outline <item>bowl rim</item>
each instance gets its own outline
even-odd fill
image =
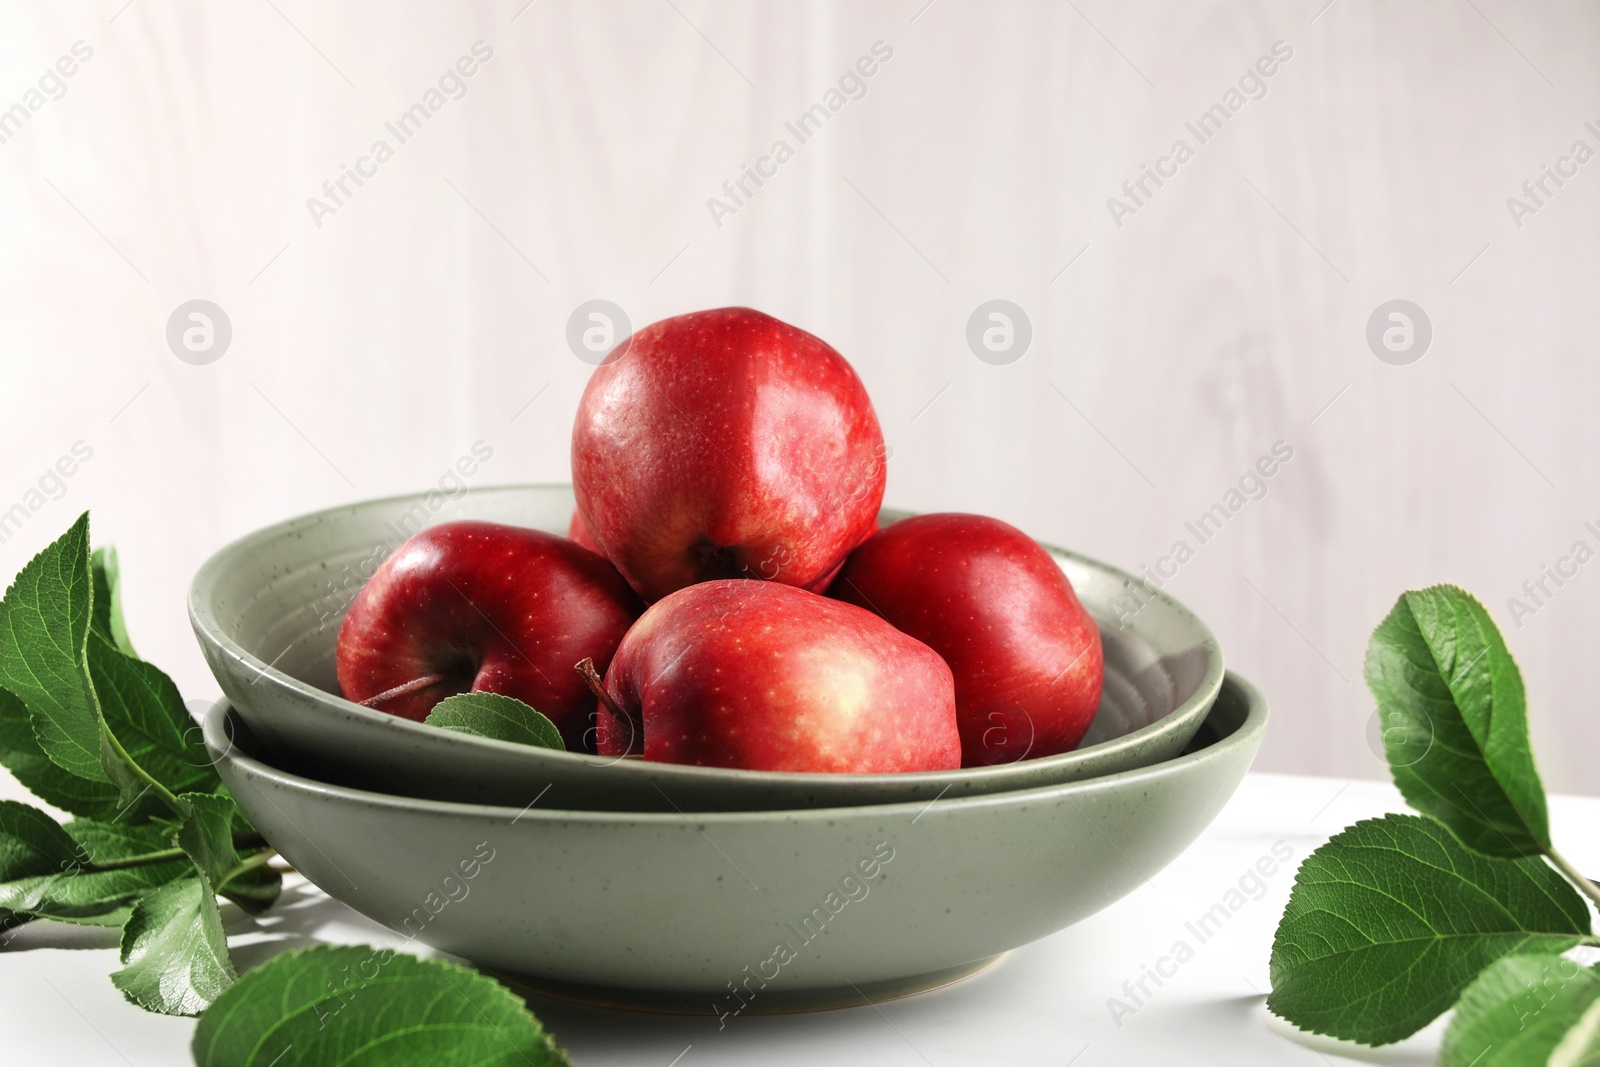
[[[224,725],[234,710],[226,697],[216,702],[206,713],[202,723],[203,739],[216,764],[231,763],[253,779],[263,779],[281,788],[383,809],[514,823],[527,819],[536,823],[571,822],[656,825],[687,820],[697,826],[829,821],[870,816],[888,819],[915,813],[913,821],[936,809],[941,812],[1052,801],[1160,778],[1233,755],[1237,750],[1259,745],[1270,714],[1264,693],[1237,672],[1228,671],[1224,685],[1238,690],[1246,713],[1236,730],[1204,748],[1152,765],[1064,783],[987,794],[881,804],[856,804],[825,808],[792,808],[723,812],[650,812],[539,808],[536,801],[519,810],[511,806],[435,800],[372,791],[320,781],[277,768],[236,748]]]
[[[689,781],[782,785],[790,787],[867,787],[890,779],[914,785],[1020,776],[1024,769],[1043,769],[1137,746],[1172,728],[1173,722],[1203,710],[1208,716],[1228,672],[1222,649],[1211,628],[1181,601],[1139,576],[1086,555],[1041,541],[1040,546],[1053,556],[1109,575],[1174,612],[1198,637],[1194,647],[1205,652],[1205,669],[1190,697],[1149,724],[1105,741],[1060,753],[987,766],[933,771],[884,773],[840,773],[769,771],[630,761],[623,764],[648,769],[648,774]],[[594,754],[539,748],[438,729],[362,706],[297,678],[245,649],[224,630],[210,606],[210,596],[229,565],[263,545],[283,539],[299,527],[320,523],[339,513],[424,499],[428,490],[355,501],[305,513],[256,529],[221,546],[201,564],[190,584],[187,607],[192,629],[203,643],[207,642],[257,676],[252,684],[267,681],[313,701],[326,703],[343,716],[429,744],[453,746],[469,751],[483,746],[536,763],[547,760],[579,762],[596,769],[609,768],[618,761]],[[538,482],[468,487],[453,499],[530,490],[572,491],[571,483]],[[898,519],[924,514],[886,507],[879,510]]]

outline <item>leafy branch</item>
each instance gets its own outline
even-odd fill
[[[0,763],[44,802],[78,817],[60,824],[41,807],[0,800],[0,929],[37,918],[121,928],[120,968],[110,978],[131,1003],[164,1014],[202,1014],[193,1046],[196,1062],[216,1067],[320,1065],[348,1049],[383,1045],[386,1062],[461,1062],[570,1067],[565,1055],[509,990],[465,967],[368,948],[321,948],[278,956],[240,978],[229,953],[219,899],[254,915],[271,907],[281,892],[282,874],[269,863],[276,854],[228,794],[170,677],[135,654],[122,617],[118,561],[112,549],[91,550],[87,514],[25,566],[0,601]],[[441,707],[436,726],[527,743],[561,746],[550,721],[516,700],[475,695]]]
[[[1532,757],[1522,677],[1499,631],[1480,602],[1454,586],[1406,592],[1371,636],[1364,674],[1378,705],[1385,751],[1394,781],[1408,803],[1424,816],[1392,815],[1352,825],[1311,854],[1301,866],[1273,944],[1271,1010],[1303,1029],[1374,1046],[1402,1040],[1453,1007],[1457,1008],[1438,1060],[1449,1067],[1600,1063],[1600,974],[1561,955],[1576,946],[1600,946],[1586,899],[1600,905],[1600,890],[1556,850],[1550,839],[1546,797]]]

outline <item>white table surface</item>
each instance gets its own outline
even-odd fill
[[[860,1064],[878,1067],[990,1064],[1090,1067],[1117,1064],[1431,1064],[1443,1022],[1399,1045],[1373,1050],[1303,1035],[1272,1017],[1264,1007],[1272,935],[1302,858],[1346,824],[1405,806],[1388,783],[1251,774],[1215,823],[1190,850],[1138,891],[1076,926],[1011,953],[988,971],[946,989],[862,1008],[800,1015],[732,1017],[720,1031],[717,1020],[602,1011],[542,1000],[532,1006],[581,1067]],[[3,1060],[9,1064],[137,1065],[187,1063],[194,1020],[150,1015],[125,1002],[106,976],[116,965],[115,932],[35,922],[18,929],[0,947],[0,1019],[4,1019]],[[227,907],[234,958],[243,970],[288,944],[368,942],[402,947],[396,937],[291,875],[282,900],[266,915],[253,920]],[[1559,846],[1584,871],[1600,871],[1600,798],[1553,797],[1553,831]],[[1184,925],[1209,908],[1281,840],[1294,854],[1219,932],[1201,945]],[[1149,996],[1133,1015],[1114,1020],[1107,1003],[1182,939],[1195,954]],[[6,776],[0,795],[25,796]]]

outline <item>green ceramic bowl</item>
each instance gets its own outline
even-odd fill
[[[600,812],[476,805],[424,800],[328,784],[261,760],[247,724],[222,701],[205,718],[205,738],[227,787],[252,822],[298,870],[331,895],[407,937],[519,978],[527,987],[579,1000],[704,1012],[815,1007],[913,991],[961,977],[1004,952],[1082,920],[1143,884],[1195,840],[1234,792],[1261,743],[1267,719],[1266,702],[1255,688],[1231,673],[1189,752],[1159,764],[1063,785],[958,799],[807,810],[700,814]]]
[[[190,613],[194,631],[225,696],[268,751],[290,755],[318,774],[360,786],[426,798],[521,806],[551,790],[541,803],[568,808],[621,811],[733,811],[824,807],[966,796],[1057,784],[1156,763],[1181,753],[1215,700],[1224,672],[1222,653],[1210,630],[1182,605],[1114,568],[1059,549],[1050,549],[1101,628],[1106,660],[1105,692],[1093,726],[1077,751],[984,768],[909,774],[844,775],[755,772],[606,759],[465,736],[363,708],[339,697],[333,662],[337,633],[350,599],[380,557],[424,525],[464,518],[488,519],[564,533],[575,505],[567,486],[523,486],[392,498],[331,509],[267,528],[225,547],[204,564],[191,586]],[[906,513],[884,512],[884,522]]]

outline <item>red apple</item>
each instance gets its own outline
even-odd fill
[[[683,315],[655,323],[630,337],[622,354],[596,368],[581,399],[573,431],[572,468],[578,507],[594,541],[648,603],[692,583],[721,578],[757,578],[820,591],[851,549],[871,534],[884,489],[886,455],[878,421],[861,381],[839,353],[809,333],[749,308],[726,308]]]
[[[865,610],[779,583],[721,579],[681,589],[651,606],[623,639],[607,673],[597,723],[598,750],[603,756],[642,751],[645,760],[758,770],[868,773],[954,769],[961,763],[951,671],[934,651]]]
[[[1026,534],[1005,522],[976,515],[945,513],[912,517],[887,526],[854,551],[830,589],[829,596],[867,608],[939,652],[953,671],[965,766],[979,766],[1069,751],[1078,745],[1096,713],[1103,681],[1103,653],[1098,629],[1055,560]]]
[[[581,513],[574,509],[569,525],[567,537],[578,544],[595,552],[603,555],[602,551],[594,541],[583,521]]]
[[[516,697],[551,719],[572,751],[583,749],[594,699],[572,665],[585,657],[605,665],[644,606],[611,565],[600,556],[556,534],[484,522],[464,521],[431,526],[404,542],[381,565],[356,596],[339,632],[336,656],[338,680],[346,698],[419,722],[440,699],[459,693],[481,690]]]

